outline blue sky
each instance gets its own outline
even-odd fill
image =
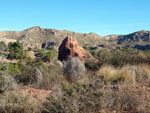
[[[106,35],[115,34],[126,34],[137,31],[142,30],[150,30],[150,0],[0,0],[0,31],[11,30],[22,30],[35,26],[40,26],[43,28],[51,28],[63,30],[67,30],[84,33],[88,33],[93,32],[97,33],[102,36]]]

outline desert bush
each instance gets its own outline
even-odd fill
[[[27,56],[25,60],[27,64],[32,63],[33,59],[29,56],[28,57]]]
[[[51,51],[46,52],[43,56],[43,60],[47,62],[47,61],[50,62],[51,61],[57,56],[55,51],[49,50]]]
[[[100,64],[109,64],[117,66],[122,66],[128,64],[134,65],[144,63],[150,64],[150,60],[149,59],[150,57],[149,52],[141,51],[133,49],[128,48],[124,48],[121,50],[113,50],[103,49],[98,51],[95,56],[98,60],[99,59]]]
[[[19,83],[23,83],[24,85],[35,84],[40,84],[42,81],[43,77],[41,72],[38,67],[32,67],[32,65],[21,65],[20,68],[20,73],[15,76],[15,78]]]
[[[77,84],[73,86],[67,82],[63,82],[62,85],[62,90],[63,96],[60,97],[56,95],[52,95],[49,97],[49,101],[44,104],[44,105],[46,112],[47,113],[49,112],[54,113],[84,113],[99,112],[103,107],[103,91],[101,86],[99,82],[94,81],[94,82],[90,84],[86,84],[82,85]]]
[[[96,58],[96,51],[94,50],[92,51],[91,52],[92,56]]]
[[[63,79],[64,81],[63,70],[63,69],[59,67],[59,66],[55,64],[56,65],[51,66],[47,68],[43,68],[42,67],[41,72],[43,76],[43,79],[41,83],[40,85],[39,83],[39,88],[46,89],[51,89],[51,87],[55,84],[60,83]]]
[[[0,74],[8,74],[8,72],[9,64],[7,63],[0,63]]]
[[[95,71],[99,69],[100,65],[100,63],[96,61],[92,60],[88,59],[90,60],[86,60],[85,62],[85,66],[88,70]]]
[[[0,112],[3,113],[40,113],[40,112],[42,108],[39,102],[37,102],[34,98],[29,95],[23,94],[21,94],[17,92],[6,92],[5,94],[1,95],[0,96]]]
[[[13,75],[20,74],[20,68],[18,67],[20,67],[18,63],[14,64],[13,63],[9,63],[8,68],[8,74]]]
[[[32,47],[28,47],[28,51],[32,51]]]
[[[29,65],[21,65],[20,68],[20,74],[17,74],[15,77],[15,78],[19,83],[23,83],[25,85],[32,84],[34,81],[34,67],[33,67]]]
[[[37,84],[41,82],[42,81],[42,77],[41,75],[45,72],[41,73],[40,74],[41,69],[46,69],[49,67],[40,59],[35,59],[35,60],[28,62],[24,63],[20,63],[18,64],[19,68],[19,73],[15,74],[15,78],[17,82],[22,83],[25,85],[34,84],[32,83],[36,84],[37,82]],[[12,71],[13,73],[13,70]]]
[[[19,83],[23,83],[25,85],[32,85],[32,87],[47,89],[50,89],[52,84],[57,83],[59,83],[63,78],[63,68],[61,68],[57,65],[56,64],[54,65],[50,65],[48,66],[47,64],[43,63],[43,61],[39,59],[40,60],[36,60],[27,64],[21,64],[20,67],[20,73],[15,76],[15,78]]]
[[[50,50],[54,51],[54,46],[51,46],[47,47],[48,50]]]
[[[84,76],[85,72],[85,67],[83,62],[81,61],[76,57],[72,57],[70,60],[69,59],[65,68],[65,74],[66,74],[68,79],[72,81],[74,81],[78,80]]]
[[[55,58],[57,57],[57,53],[53,50],[47,50],[39,49],[37,52],[36,56],[40,58],[42,60],[46,62],[50,62],[51,61]]]
[[[0,91],[1,93],[6,91],[13,90],[17,90],[17,84],[13,77],[9,75],[0,75]]]
[[[1,41],[0,44],[0,51],[6,51],[7,49],[6,45],[4,41]]]
[[[9,52],[8,58],[11,59],[22,59],[26,57],[26,54],[24,50],[23,49],[23,45],[22,44],[18,42],[14,42],[14,43],[11,42],[8,44]]]
[[[137,74],[136,81],[140,83],[143,83],[150,82],[150,65],[144,64],[139,64],[141,65],[137,65]]]
[[[143,95],[139,95],[135,90],[129,88],[128,90],[124,90],[114,91],[111,89],[109,89],[105,90],[104,95],[105,108],[109,109],[110,110],[124,111],[128,111],[132,113],[138,113],[139,111],[144,113],[146,111],[141,111],[141,108],[146,110],[145,102],[144,97]]]
[[[33,67],[39,67],[37,68],[42,67],[44,68],[46,66],[42,60],[37,58],[38,59],[35,59],[32,63],[31,61],[28,65],[32,66]]]
[[[87,51],[90,51],[90,48],[86,46],[82,47]]]

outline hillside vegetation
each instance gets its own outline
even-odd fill
[[[0,71],[0,112],[3,113],[150,113],[150,51],[144,51],[128,48],[123,48],[119,50],[103,49],[97,51],[89,48],[85,47],[97,60],[88,60],[84,62],[80,61],[77,57],[73,57],[70,59],[62,62],[57,60],[58,56],[57,50],[52,46],[48,48],[43,49],[31,48],[32,47],[26,48],[19,42],[12,42],[8,44],[8,45],[1,41],[0,45],[1,49],[0,52],[1,56]]]

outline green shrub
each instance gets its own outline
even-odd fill
[[[43,57],[45,55],[45,51],[41,49],[38,49],[37,52],[36,56],[41,57]]]
[[[1,41],[0,44],[0,51],[4,51],[7,50],[6,45],[4,41]]]
[[[8,70],[8,74],[13,75],[20,74],[20,65],[18,63],[14,64],[13,63],[9,63]]]
[[[56,56],[56,52],[52,51],[48,51],[50,52],[45,53],[43,57],[44,61],[48,61],[49,62],[53,60]]]
[[[28,51],[32,51],[32,48],[30,47],[28,47]]]
[[[92,56],[94,56],[96,59],[96,51],[94,50],[91,52]]]
[[[23,45],[22,44],[18,42],[14,42],[14,43],[11,42],[8,44],[9,52],[8,58],[11,59],[22,59],[26,57],[25,55],[26,55],[24,51],[23,50]]]
[[[28,56],[27,58],[26,56],[26,62],[28,63],[32,63],[32,58]]]
[[[30,65],[33,67],[43,67],[44,69],[45,65],[44,62],[40,59],[35,59],[33,62],[29,62],[29,66]]]
[[[20,70],[20,74],[17,74],[15,78],[16,78],[16,79],[19,83],[23,83],[25,85],[32,84],[34,81],[34,75],[33,77],[34,73],[34,70],[32,66],[30,65],[21,65]]]
[[[50,46],[46,49],[53,51],[54,51],[54,46]]]
[[[150,64],[150,60],[149,59],[150,57],[149,52],[137,51],[139,50],[124,48],[121,50],[111,50],[105,49],[99,50],[96,54],[96,56],[94,52],[94,56],[98,59],[100,64],[109,64],[117,66],[122,66],[126,64],[130,64],[134,65],[136,64],[145,63]]]
[[[100,63],[96,61],[92,60],[86,60],[85,62],[85,66],[88,70],[92,70],[95,71],[99,69],[100,65]]]
[[[45,50],[40,49],[42,50],[39,49],[37,54],[35,55],[38,57],[42,60],[46,62],[50,62],[51,61],[55,58],[57,57],[57,53],[56,52],[52,50],[47,50],[49,51]]]
[[[86,46],[83,47],[83,48],[88,51],[90,51],[90,48]]]

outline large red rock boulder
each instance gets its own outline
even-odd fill
[[[95,60],[93,56],[87,51],[77,42],[76,38],[69,36],[71,37],[66,37],[61,44],[59,48],[59,54],[58,59],[61,61],[69,59],[74,56],[78,57],[80,60],[84,62],[85,60],[86,62],[86,59],[90,58]]]

